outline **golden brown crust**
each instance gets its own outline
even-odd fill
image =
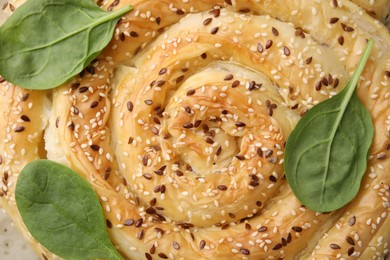
[[[36,92],[22,89],[9,83],[0,76],[0,119],[0,136],[0,174],[2,182],[0,186],[0,205],[12,217],[17,228],[23,232],[27,240],[34,246],[34,250],[39,254],[51,255],[52,254],[45,249],[30,235],[19,214],[15,201],[15,188],[18,175],[27,162],[38,159],[45,155],[42,141],[43,132],[47,125],[47,118],[45,114],[47,107],[47,95],[43,92]]]
[[[53,91],[53,101],[49,132],[58,144],[47,145],[49,159],[66,162],[90,182],[100,197],[107,221],[109,234],[121,253],[128,258],[225,259],[236,257],[245,259],[298,258],[322,259],[360,257],[383,258],[388,252],[390,162],[388,158],[389,140],[389,105],[390,37],[388,31],[354,4],[346,1],[335,7],[332,1],[216,1],[123,1],[105,2],[105,8],[118,8],[131,2],[135,9],[121,20],[110,45],[84,72],[83,76]],[[358,95],[370,112],[375,126],[375,136],[370,152],[369,166],[359,194],[352,203],[334,213],[320,214],[308,210],[295,198],[285,180],[282,166],[284,143],[299,118],[314,105],[332,96],[344,87],[355,67],[367,38],[375,38],[376,45],[358,88]],[[24,159],[24,164],[36,157]]]
[[[390,21],[389,12],[390,14],[390,1],[386,0],[356,0],[352,1],[354,2],[362,7],[367,10],[367,13],[380,20],[385,21]]]

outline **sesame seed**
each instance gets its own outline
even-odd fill
[[[322,87],[322,82],[320,81],[319,80],[316,84],[315,89],[318,91],[320,91]]]
[[[110,220],[107,219],[106,222],[108,228],[112,228],[112,224]]]
[[[282,248],[284,246],[280,243],[276,244],[272,249],[273,250],[278,250]]]
[[[324,78],[321,79],[321,83],[326,86],[330,85],[329,84],[328,79],[324,77]]]
[[[258,43],[257,47],[257,51],[260,53],[263,53],[264,50],[262,45],[260,44],[262,43]]]
[[[290,51],[288,47],[286,46],[284,46],[283,51],[284,49],[284,53],[287,57],[288,56],[290,55]]]
[[[237,80],[232,83],[232,88],[235,88],[239,86],[240,85],[240,81]]]
[[[176,172],[175,170],[175,174],[180,177],[184,175],[185,174],[181,171],[177,170]]]
[[[203,25],[206,25],[204,26],[208,25],[212,22],[212,18],[208,18],[203,21]]]
[[[159,75],[162,75],[166,73],[167,71],[167,69],[166,68],[162,68],[159,72]]]
[[[211,34],[217,34],[219,30],[219,27],[215,27],[211,30]]]
[[[293,230],[296,232],[298,232],[298,233],[303,231],[303,229],[301,227],[297,226],[293,226],[292,229]]]
[[[295,34],[296,36],[300,36],[301,38],[305,38],[305,35],[302,29],[300,28],[296,28]]]
[[[157,82],[156,86],[158,87],[162,87],[166,82],[167,81],[161,80]]]
[[[27,93],[23,95],[22,100],[22,101],[26,101],[29,97],[29,93]]]
[[[205,240],[201,240],[199,246],[200,250],[202,250],[206,245],[206,244]]]
[[[188,129],[193,128],[194,125],[191,123],[185,123],[183,126],[183,128]]]
[[[268,49],[272,46],[273,42],[272,40],[268,40],[266,43],[266,47],[265,45],[266,49]]]
[[[271,175],[270,174],[269,179],[273,182],[277,182],[277,180],[275,176]]]
[[[134,224],[134,220],[133,219],[129,219],[125,221],[124,224],[126,226],[130,226]]]
[[[130,100],[127,104],[127,108],[131,113],[133,110],[134,106],[132,102]]]
[[[79,93],[83,93],[87,91],[88,91],[89,87],[85,86],[82,87],[78,89]]]
[[[131,37],[139,37],[138,33],[134,31],[131,31],[130,34]]]
[[[187,96],[191,96],[195,94],[195,90],[193,89],[192,89],[187,92]]]
[[[176,79],[176,83],[179,83],[183,81],[185,77],[183,74],[182,76],[180,76]]]
[[[352,237],[348,236],[346,239],[347,242],[352,245],[355,245],[355,243]]]
[[[223,191],[227,190],[227,186],[225,185],[219,185],[217,188],[222,191]]]
[[[144,211],[148,214],[155,214],[156,212],[155,208],[151,207],[149,207]]]
[[[329,22],[330,24],[334,24],[338,22],[339,20],[340,19],[336,17],[332,17]]]
[[[174,249],[179,250],[180,249],[180,245],[175,241],[173,241],[173,245]]]
[[[269,158],[271,155],[272,157],[273,151],[274,150],[270,149],[266,151],[265,156],[267,158]]]
[[[146,252],[145,255],[146,259],[148,260],[152,260],[153,259],[151,255],[150,254]]]
[[[206,141],[207,143],[212,144],[214,143],[214,140],[212,138],[208,137],[207,136]]]
[[[96,108],[99,104],[99,102],[97,101],[93,101],[90,106],[90,108]]]
[[[141,227],[143,223],[143,219],[142,218],[138,219],[135,223],[135,227],[139,228],[140,227]]]
[[[119,36],[119,39],[122,41],[126,40],[125,39],[125,35],[122,31]]]
[[[383,152],[381,153],[380,153],[376,156],[377,160],[384,160],[386,158],[386,154]]]
[[[272,32],[274,36],[278,36],[279,34],[278,30],[276,28],[272,27]]]
[[[263,232],[267,231],[268,228],[265,226],[263,226],[259,228],[258,231],[259,232]]]
[[[232,74],[228,74],[230,75],[225,76],[224,81],[228,81],[233,79],[233,75]]]
[[[30,118],[28,116],[24,115],[22,115],[21,118],[24,122],[30,122]]]
[[[25,127],[23,126],[17,126],[14,131],[15,132],[23,132],[25,129]]]
[[[216,152],[216,156],[219,156],[220,155],[222,151],[222,147],[220,145]]]
[[[331,245],[330,243],[330,248],[336,250],[341,249],[339,245],[337,244],[332,243]]]
[[[98,151],[100,148],[98,145],[94,144],[90,146],[91,149],[95,151]]]
[[[348,222],[349,225],[352,226],[356,223],[356,217],[354,216],[352,216]]]
[[[306,59],[305,62],[308,66],[312,61],[312,57],[310,57]]]
[[[339,84],[339,79],[336,78],[334,81],[333,87],[336,88],[337,88],[337,87]]]
[[[240,252],[245,255],[250,255],[250,251],[248,249],[242,248],[241,247]]]
[[[242,155],[236,155],[235,157],[239,160],[245,160],[245,157]]]
[[[148,173],[144,173],[143,176],[145,179],[150,180],[152,179],[152,176]]]
[[[168,256],[163,253],[158,253],[158,256],[163,259],[168,259]]]
[[[355,29],[351,27],[346,25],[347,24],[341,23],[341,26],[344,31],[349,32],[353,32],[354,30]]]

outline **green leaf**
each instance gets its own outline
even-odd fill
[[[356,86],[375,42],[370,40],[350,81],[344,89],[337,95],[313,107],[299,122],[287,140],[285,155],[285,173],[289,184],[298,199],[311,210],[319,212],[326,212],[338,209],[350,202],[356,195],[367,167],[367,160],[369,148],[372,142],[374,127],[369,113],[359,100],[355,92]]]
[[[131,10],[133,6],[127,6],[111,13],[102,10],[90,0],[30,0],[20,7],[14,13],[0,28],[0,74],[7,80],[24,88],[31,89],[49,89],[57,87],[82,71],[90,62],[96,58],[101,51],[111,40],[115,26],[121,16]]]
[[[30,163],[22,170],[18,179],[16,189],[16,199],[17,205],[24,223],[32,235],[37,240],[50,251],[65,259],[95,259],[99,258],[119,260],[123,259],[113,246],[108,236],[102,209],[96,194],[89,184],[74,171],[64,166],[48,160],[38,160]]]

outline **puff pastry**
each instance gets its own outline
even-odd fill
[[[377,18],[383,21],[390,21],[389,12],[390,14],[390,1],[385,0],[381,1],[373,0],[356,0],[352,2],[354,2],[367,10],[368,13]]]
[[[384,259],[389,255],[390,229],[389,211],[390,185],[389,133],[390,129],[390,32],[361,8],[349,1],[281,0],[118,0],[98,2],[110,10],[132,3],[134,9],[119,22],[112,41],[99,57],[76,79],[52,92],[26,91],[1,79],[0,110],[4,119],[0,121],[0,171],[3,181],[0,201],[43,257],[51,259],[57,258],[31,238],[20,219],[14,200],[14,190],[18,174],[25,164],[35,159],[46,158],[68,165],[89,181],[100,198],[106,219],[109,235],[121,254],[128,259],[325,259],[341,258]],[[333,96],[345,86],[357,63],[368,38],[375,38],[376,45],[357,89],[358,95],[371,114],[376,129],[367,169],[359,194],[351,203],[338,211],[322,214],[307,210],[293,195],[283,174],[283,154],[285,141],[299,119],[309,109],[318,103]],[[386,6],[389,1],[376,1]]]

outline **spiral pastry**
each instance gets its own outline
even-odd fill
[[[23,229],[15,204],[13,191],[18,174],[25,164],[37,158],[47,158],[69,166],[90,182],[100,198],[107,222],[107,229],[114,244],[122,255],[129,259],[291,259],[328,259],[339,258],[384,259],[389,255],[390,165],[389,159],[390,35],[386,28],[353,3],[342,1],[220,0],[147,0],[98,1],[109,11],[131,3],[135,9],[120,20],[111,43],[76,79],[52,92],[27,92],[3,80],[1,87],[1,111],[6,119],[0,122],[2,131],[0,164],[3,180],[2,203]],[[368,38],[375,38],[376,45],[357,89],[358,95],[371,114],[375,127],[375,134],[367,170],[358,196],[349,204],[338,211],[320,214],[307,209],[294,196],[284,176],[283,159],[286,140],[300,118],[312,107],[342,90],[354,70]],[[57,258],[41,246],[37,245],[44,258]],[[36,244],[25,229],[27,237]]]

